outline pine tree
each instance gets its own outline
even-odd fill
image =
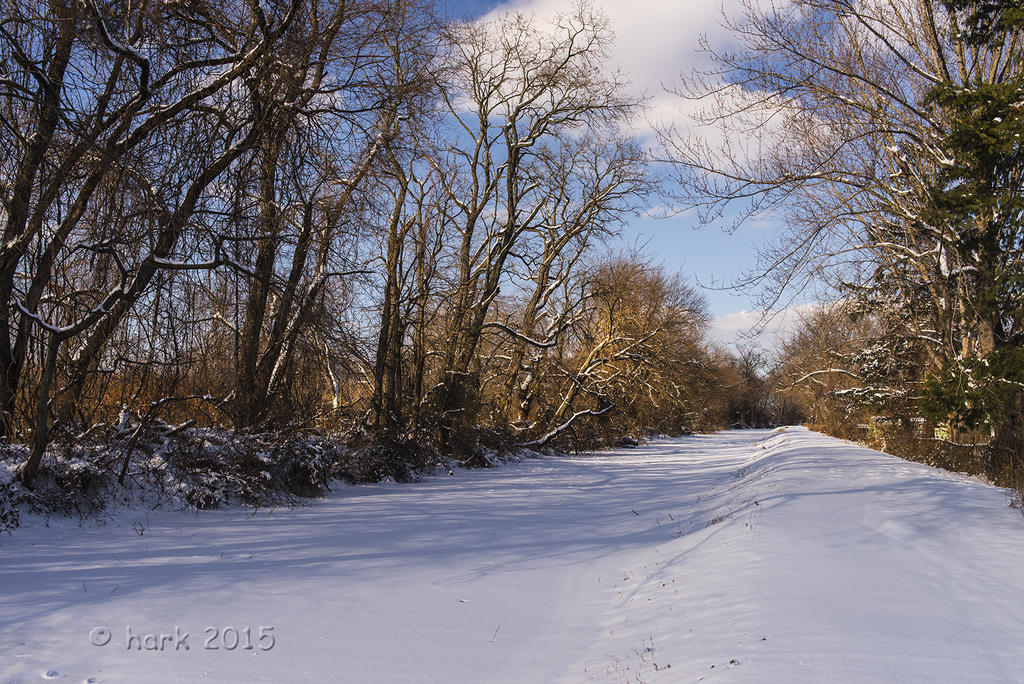
[[[951,160],[937,177],[930,194],[926,221],[947,226],[952,237],[944,275],[951,280],[958,298],[959,323],[964,342],[957,357],[948,361],[926,388],[925,407],[935,417],[948,417],[965,428],[987,427],[991,432],[1019,429],[1022,418],[1022,390],[1024,379],[1024,156],[1024,56],[1019,45],[1024,37],[1024,3],[1020,0],[944,0],[954,38],[961,41],[969,57],[989,60],[977,79],[958,82],[953,75],[929,91],[924,104],[933,106],[948,128],[942,143]]]

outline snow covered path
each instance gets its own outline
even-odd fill
[[[1000,490],[793,427],[779,433],[744,431],[655,442],[645,447],[580,457],[529,461],[490,471],[462,471],[418,484],[344,487],[311,508],[249,515],[237,510],[196,514],[125,512],[104,527],[30,526],[0,541],[0,681],[139,682],[577,682],[1022,681],[1024,677],[1024,522]],[[173,631],[189,632],[187,652],[164,639],[163,650],[135,650],[158,642],[144,637]]]

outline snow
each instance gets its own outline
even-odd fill
[[[460,471],[411,485],[341,486],[324,501],[306,508],[253,513],[240,508],[196,514],[165,511],[124,511],[104,525],[79,527],[63,520],[27,526],[0,540],[0,681],[137,682],[207,681],[486,682],[1009,681],[1020,677],[1024,624],[1018,612],[1024,589],[1024,523],[1000,489],[794,427],[776,431],[737,431],[654,442],[643,447],[582,456],[528,460],[492,470]],[[253,649],[223,647],[227,627],[248,631]],[[218,629],[218,650],[204,649],[206,627]],[[140,644],[163,645],[163,650],[125,649],[130,635]],[[189,650],[173,649],[185,631]]]

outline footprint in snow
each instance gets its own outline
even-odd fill
[[[46,671],[41,675],[42,679],[50,680],[60,678],[62,674],[56,670],[52,669]]]

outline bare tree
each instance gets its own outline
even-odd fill
[[[5,322],[0,333],[7,402],[16,394],[29,341],[39,330],[44,350],[33,409],[33,449],[22,476],[31,482],[48,439],[51,389],[63,345],[77,339],[74,353],[65,363],[70,369],[67,385],[58,392],[70,394],[72,406],[88,370],[95,367],[110,336],[167,262],[211,183],[258,140],[258,128],[228,88],[252,67],[259,54],[270,51],[294,16],[294,7],[285,6],[271,21],[261,14],[244,19],[178,13],[173,7],[159,13],[120,14],[94,3],[34,12],[25,7],[13,7],[3,36],[5,48],[20,71],[4,83],[37,81],[42,110],[21,98],[17,88],[6,91],[8,109],[20,117],[43,114],[23,128],[33,132],[26,139],[15,126],[4,130],[12,135],[12,148],[25,150],[8,195],[4,246],[0,252],[0,288],[5,292]],[[160,35],[187,34],[209,28],[235,40],[171,41],[163,54],[147,56],[135,44]],[[88,286],[71,271],[54,271],[54,265],[84,252],[101,265]],[[31,254],[40,254],[26,292],[14,287]],[[75,80],[71,93],[62,97],[73,56]],[[168,168],[165,164],[181,164],[186,158],[193,163],[185,175]],[[54,30],[61,48],[54,54],[45,48]],[[202,146],[204,156],[189,156],[191,145]],[[224,95],[218,107],[207,101],[220,93]],[[47,74],[36,65],[51,59]],[[115,218],[110,224],[98,223],[100,217]],[[128,36],[119,38],[115,24]],[[8,335],[17,330],[13,346]],[[41,166],[53,173],[39,174]]]
[[[1018,38],[1009,36],[1001,43],[969,44],[960,29],[964,18],[936,0],[803,0],[763,8],[748,2],[742,17],[726,22],[742,46],[735,52],[710,52],[716,70],[692,77],[682,94],[707,103],[699,121],[714,130],[713,135],[665,131],[662,139],[679,169],[683,201],[700,208],[703,221],[715,221],[727,208],[742,220],[752,214],[771,215],[790,227],[778,247],[765,253],[762,268],[750,277],[768,283],[771,299],[816,279],[846,284],[879,301],[894,297],[913,303],[914,315],[906,318],[907,334],[922,342],[938,365],[949,356],[991,346],[989,324],[978,319],[973,305],[988,274],[1007,269],[1010,256],[971,248],[963,225],[930,209],[944,169],[955,162],[946,137],[952,127],[952,114],[930,95],[944,83],[963,88],[1013,79],[1020,64]]]
[[[612,255],[595,264],[585,283],[584,312],[573,321],[570,336],[548,379],[549,390],[557,402],[551,406],[550,429],[531,444],[543,445],[572,427],[576,419],[616,411],[616,423],[621,430],[641,433],[652,428],[676,432],[696,427],[704,422],[694,414],[711,374],[707,372],[712,364],[705,348],[704,335],[707,322],[704,300],[677,277],[668,275],[636,254]]]
[[[555,189],[543,181],[545,171],[575,135],[593,135],[604,140],[639,104],[623,95],[621,76],[605,74],[605,54],[609,37],[604,21],[585,9],[559,19],[545,28],[520,15],[453,28],[450,38],[455,87],[445,95],[449,117],[459,136],[448,146],[437,167],[457,213],[452,218],[457,240],[442,376],[434,391],[445,425],[454,420],[471,426],[478,381],[471,369],[493,303],[508,272],[508,261],[528,253],[528,236],[544,231],[544,212],[556,198],[550,192],[575,194],[576,211],[589,200],[588,222],[601,225],[630,201],[627,186],[635,183],[636,174],[619,165],[621,171],[589,177],[595,185],[580,185],[579,178],[564,178],[565,184]],[[529,335],[515,330],[523,340]]]

